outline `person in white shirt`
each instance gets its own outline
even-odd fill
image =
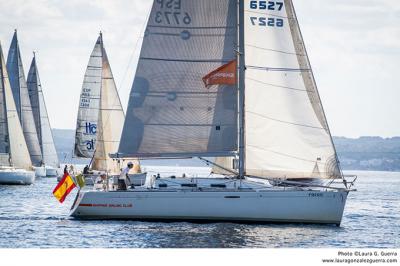
[[[129,171],[133,168],[133,164],[132,162],[128,162],[127,167],[124,169],[122,171],[118,179],[118,190],[127,190],[127,179],[129,182],[130,185],[131,183],[131,181],[129,177]],[[132,183],[131,188],[134,188],[133,184]]]

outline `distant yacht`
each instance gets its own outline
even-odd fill
[[[8,76],[3,54],[2,48],[0,43],[0,140],[0,184],[13,184],[28,185],[33,183],[35,179],[35,174],[32,170],[32,165],[28,149],[18,115],[18,111],[16,107]]]
[[[38,135],[41,152],[41,164],[45,166],[46,176],[57,176],[57,170],[59,167],[59,161],[56,149],[48,115],[43,93],[42,86],[40,81],[39,74],[36,61],[36,57],[35,52],[33,57],[28,75],[27,84],[28,89],[35,123],[36,130]]]
[[[35,168],[35,172],[37,176],[46,176],[45,169],[42,164],[42,156],[40,146],[36,129],[28,90],[25,77],[21,55],[18,42],[17,31],[15,30],[10,47],[7,59],[7,69],[9,76],[10,83],[18,114],[30,156],[32,163]]]
[[[112,160],[108,154],[117,152],[125,116],[117,90],[103,42],[102,34],[100,33],[90,57],[87,67],[83,82],[78,113],[75,140],[75,147],[74,152],[77,157],[92,158],[90,168],[91,174],[86,175],[86,184],[92,184],[95,178],[101,173],[107,173],[110,175],[119,175],[121,168],[124,164],[123,160]],[[144,181],[145,174],[132,175],[133,179]],[[136,166],[139,167],[139,162],[136,160]]]

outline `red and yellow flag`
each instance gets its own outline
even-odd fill
[[[236,83],[237,62],[236,60],[232,60],[216,69],[205,76],[202,79],[206,87],[207,87],[211,85],[223,84],[230,85],[235,85]]]
[[[63,203],[66,197],[76,186],[72,178],[68,173],[64,173],[64,175],[63,177],[54,189],[53,191],[53,195],[58,199],[60,203]]]

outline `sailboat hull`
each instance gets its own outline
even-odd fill
[[[31,171],[27,171],[22,169],[3,169],[1,170],[0,171],[0,184],[17,185],[29,185],[34,183],[35,179],[35,172]]]
[[[340,224],[348,192],[344,191],[279,190],[256,191],[252,190],[244,191],[237,190],[227,191],[199,191],[177,190],[166,191],[154,190],[139,190],[135,191],[113,192],[96,191],[80,192],[72,209],[71,216],[86,219],[116,219],[153,220],[186,220],[209,221],[273,222],[302,223]]]
[[[46,171],[45,166],[42,166],[38,167],[34,167],[35,172],[35,176],[38,177],[46,177]]]
[[[57,169],[58,168],[54,168],[50,166],[46,166],[45,170],[46,172],[46,176],[49,177],[53,177],[58,176]]]

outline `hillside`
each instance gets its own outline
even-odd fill
[[[352,139],[343,137],[334,137],[335,144],[341,164],[343,169],[354,170],[371,170],[394,171],[400,171],[400,137],[387,138],[375,137],[361,137],[356,139]]]
[[[356,139],[341,137],[334,137],[335,144],[341,164],[342,168],[346,170],[371,170],[394,171],[400,171],[400,137],[387,138],[375,137],[361,137]],[[57,150],[61,163],[87,164],[90,161],[87,159],[72,158],[72,154],[74,142],[74,130],[54,129],[53,130]],[[183,166],[201,166],[205,164],[196,159],[191,160],[174,160],[173,162],[164,160],[146,160],[141,163],[145,165],[157,164],[160,165],[171,164],[171,163]]]

